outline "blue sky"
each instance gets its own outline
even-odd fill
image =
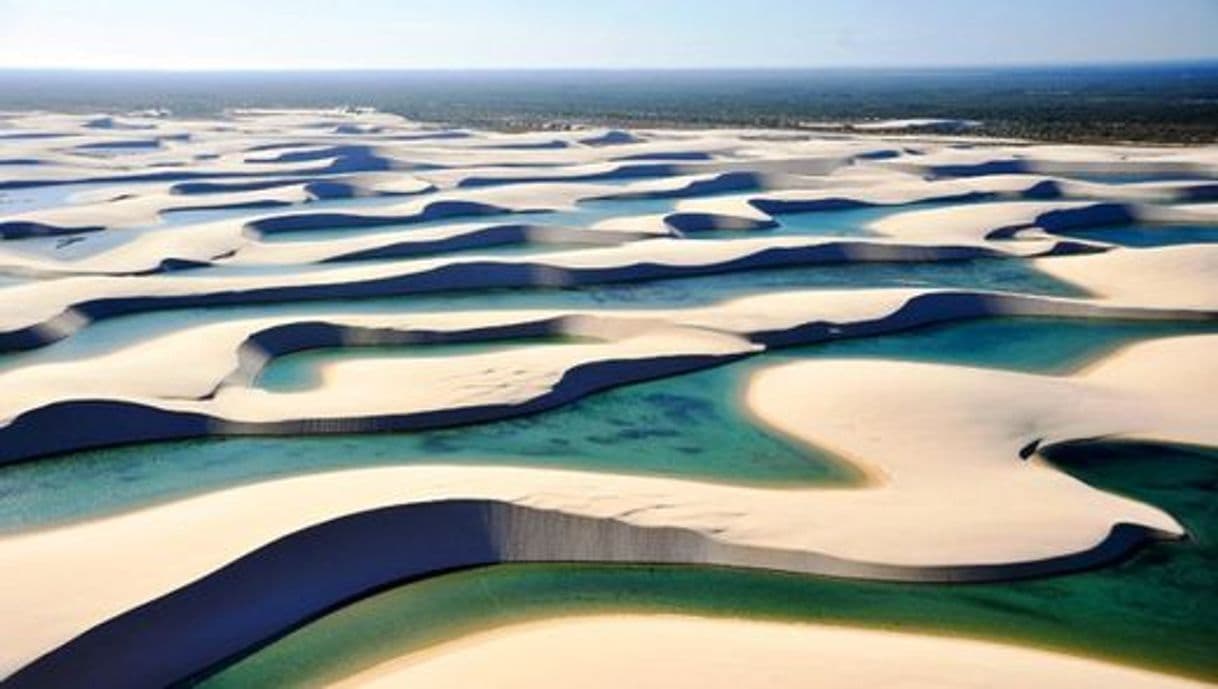
[[[0,0],[0,67],[68,67],[190,69],[591,67],[606,68],[909,66],[1030,64],[1218,58],[1218,0],[620,0],[598,3],[587,0],[347,0],[207,0]]]

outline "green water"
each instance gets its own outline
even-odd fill
[[[1116,566],[1078,574],[1018,582],[957,585],[882,583],[697,566],[614,566],[557,564],[505,565],[467,571],[403,586],[350,605],[303,627],[203,681],[202,688],[318,686],[405,653],[495,625],[548,616],[609,611],[661,612],[831,623],[909,632],[930,631],[998,640],[1092,656],[1218,681],[1218,561],[1218,506],[1212,496],[1218,481],[1218,451],[1142,444],[1090,444],[1054,453],[1053,460],[1073,475],[1097,487],[1122,493],[1166,508],[1188,527],[1190,541],[1154,544]]]
[[[885,357],[1045,372],[1069,370],[1126,343],[1152,337],[1216,331],[1218,324],[1001,318],[961,322],[866,339],[845,340],[774,352],[717,368],[608,390],[549,412],[496,422],[416,433],[199,439],[87,451],[0,468],[0,531],[9,531],[103,514],[243,483],[291,475],[355,467],[433,463],[547,466],[771,485],[846,484],[856,479],[854,472],[826,453],[791,443],[753,424],[736,403],[746,377],[753,369],[797,357]],[[272,363],[268,374],[284,386],[309,385],[322,361],[369,355],[356,349],[310,351],[281,369]]]
[[[841,340],[776,352],[770,356],[874,358],[888,358],[1049,374],[1064,374],[1137,341],[1161,337],[1218,333],[1218,323],[1192,322],[1007,317],[981,319],[927,327],[883,336]]]
[[[745,369],[724,367],[610,390],[549,412],[491,423],[413,433],[203,439],[138,445],[82,452],[0,468],[0,532],[88,517],[253,481],[344,468],[429,463],[534,466],[658,475],[755,484],[843,484],[855,480],[855,472],[825,453],[794,445],[751,424],[734,404]]]

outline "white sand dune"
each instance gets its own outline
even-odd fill
[[[1106,226],[1218,225],[1218,147],[1051,146],[911,133],[966,122],[904,120],[860,126],[878,134],[713,130],[573,130],[509,134],[422,124],[368,109],[233,111],[220,118],[176,119],[161,113],[0,113],[0,421],[0,466],[37,475],[47,455],[110,444],[243,433],[369,432],[457,425],[543,411],[612,386],[700,369],[784,346],[874,335],[971,318],[1016,316],[1209,322],[1218,315],[1218,256],[1213,243],[1128,248],[1101,232]],[[1068,376],[869,359],[811,359],[765,367],[752,375],[740,403],[759,423],[796,442],[832,451],[866,478],[851,486],[778,488],[554,468],[421,464],[288,476],[0,536],[0,674],[13,686],[165,686],[222,663],[343,602],[407,578],[476,565],[530,560],[716,564],[932,585],[1056,575],[1112,563],[1152,540],[1182,538],[1185,526],[1159,507],[1092,488],[1044,461],[1037,449],[1096,436],[1218,446],[1216,335],[1194,335],[1135,344]],[[579,673],[591,683],[995,686],[1095,682],[1124,686],[1189,686],[1187,682],[1089,660],[975,641],[748,621],[628,616],[549,621],[468,638],[349,677],[346,686],[485,684],[489,665],[505,687]],[[1020,268],[1076,297],[1035,296],[978,267],[977,288],[935,288],[925,280],[780,291],[760,271],[891,264],[893,271],[949,261]],[[316,348],[400,345],[403,354],[329,362],[315,385],[287,392],[262,389],[255,379],[273,358]],[[628,293],[565,302],[563,290],[732,274],[741,286],[679,300],[631,301]],[[476,342],[486,349],[415,358],[405,353]],[[336,300],[399,299],[379,310],[335,306]],[[535,300],[474,301],[500,287]],[[182,326],[149,327],[166,311]],[[421,294],[436,298],[431,308],[411,308]]]
[[[830,447],[868,471],[870,483],[858,489],[758,489],[679,480],[535,469],[422,466],[349,471],[266,482],[71,525],[0,538],[0,566],[11,572],[0,607],[7,635],[21,640],[6,649],[4,666],[13,670],[101,622],[180,586],[287,534],[359,511],[439,500],[475,500],[545,511],[522,520],[488,521],[503,528],[490,555],[457,547],[453,556],[514,560],[667,560],[706,562],[887,579],[965,580],[1009,577],[1089,566],[1125,552],[1138,538],[1180,536],[1181,525],[1157,508],[1091,488],[1035,458],[1023,460],[1019,452],[1030,445],[1110,435],[1218,445],[1213,405],[1200,404],[1218,383],[1218,366],[1197,367],[1218,336],[1171,338],[1129,348],[1076,377],[1062,378],[936,365],[876,361],[824,360],[787,364],[760,372],[748,387],[748,404],[762,421],[791,436]],[[655,549],[655,537],[637,529],[676,527],[699,539],[673,551]],[[624,532],[608,541],[583,535],[591,524],[561,516],[595,519]],[[325,578],[325,570],[299,564],[297,576]],[[480,538],[459,542],[478,549]]]
[[[897,331],[950,320],[1012,315],[1160,320],[1213,320],[1214,310],[1166,310],[1084,300],[948,290],[861,289],[762,294],[700,308],[632,310],[557,310],[418,313],[405,316],[321,314],[316,316],[243,319],[190,328],[93,357],[0,371],[0,382],[11,394],[0,403],[0,439],[5,440],[0,463],[31,458],[41,454],[130,441],[221,433],[285,432],[311,427],[317,432],[349,432],[380,428],[409,429],[506,417],[543,408],[611,386],[710,366],[758,351],[764,346],[784,346]],[[250,384],[275,356],[312,348],[343,345],[435,345],[557,335],[600,339],[600,344],[536,346],[463,356],[358,360],[328,366],[318,387],[298,392],[268,392]],[[171,364],[189,352],[195,365],[177,372]]]
[[[1036,262],[1039,269],[1079,285],[1108,299],[1128,303],[1181,308],[1209,308],[1218,303],[1218,246],[1185,246],[1134,250],[1115,250],[1091,256],[1072,257],[1068,260],[1043,259]]]
[[[1098,681],[1108,687],[1148,688],[1203,687],[1207,684],[1042,651],[974,641],[825,626],[698,618],[666,615],[640,616],[621,615],[565,618],[515,625],[478,634],[382,664],[329,685],[333,689],[384,689],[407,686],[463,688],[484,682],[487,668],[494,668],[495,686],[527,688],[550,685],[556,677],[577,678],[581,686],[610,688],[627,685],[644,688],[698,687],[732,689],[750,687],[853,688],[894,687],[989,688],[1074,685]]]

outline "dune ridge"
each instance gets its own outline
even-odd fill
[[[728,302],[698,311],[478,313],[412,317],[413,322],[433,321],[434,328],[403,328],[367,315],[356,320],[254,321],[239,329],[229,326],[211,327],[209,361],[199,361],[195,383],[155,373],[139,361],[172,359],[182,338],[173,338],[103,357],[107,367],[125,367],[137,376],[129,387],[104,379],[91,395],[82,388],[77,365],[40,367],[43,376],[7,376],[14,394],[0,409],[10,419],[0,427],[0,463],[33,459],[37,456],[129,442],[219,435],[366,432],[370,430],[413,430],[493,420],[553,408],[605,388],[720,364],[765,349],[894,332],[942,322],[1006,315],[1200,321],[1218,320],[1218,311],[1132,307],[1013,294],[960,291],[873,290],[857,292],[850,298],[834,293],[777,293]],[[552,356],[534,364],[548,380],[538,388],[505,387],[502,394],[483,393],[478,405],[441,395],[404,400],[364,393],[359,404],[337,407],[320,403],[316,396],[292,395],[278,397],[246,392],[262,368],[276,356],[322,347],[488,342],[567,334],[628,343],[638,337],[665,337],[667,352],[632,353],[623,358],[620,346],[586,354],[555,370]],[[732,323],[732,314],[755,310],[769,316]],[[319,392],[352,398],[354,388],[332,387]],[[505,379],[492,359],[484,377]],[[428,361],[428,368],[444,370],[447,362]],[[847,308],[825,311],[835,299]],[[529,367],[528,362],[516,359],[513,365]],[[468,365],[460,358],[454,371]],[[211,378],[196,378],[209,369]]]
[[[716,541],[690,530],[667,527],[637,527],[610,519],[592,519],[494,501],[444,501],[406,505],[347,515],[285,536],[182,588],[99,625],[23,667],[4,682],[11,687],[63,686],[85,682],[94,687],[160,687],[186,681],[347,601],[389,585],[460,568],[510,562],[578,562],[693,563],[753,567],[861,578],[960,582],[1036,575],[1042,572],[1087,567],[1123,556],[1155,532],[1133,524],[1119,524],[1093,549],[1048,561],[995,566],[917,568],[847,561],[823,555],[747,547]],[[206,624],[181,625],[183,619],[206,620]],[[330,558],[319,564],[316,553],[329,552]],[[150,655],[146,649],[156,646],[163,651]]]
[[[355,470],[254,484],[109,517],[0,539],[0,561],[25,561],[31,565],[20,581],[21,600],[0,600],[11,622],[41,629],[22,643],[25,663],[141,603],[174,594],[184,580],[205,582],[210,574],[268,544],[319,524],[345,524],[344,517],[376,508],[456,500],[462,504],[509,503],[545,512],[540,521],[508,521],[495,540],[521,560],[571,559],[711,562],[866,578],[930,581],[992,580],[1067,571],[1117,560],[1148,538],[1180,538],[1185,531],[1173,518],[1152,507],[1090,488],[1038,460],[1020,457],[1024,448],[1108,435],[1214,445],[1212,411],[1195,405],[1212,385],[1213,366],[1147,384],[1137,373],[1191,360],[1214,343],[1214,336],[1190,336],[1133,346],[1068,379],[913,363],[821,360],[775,366],[757,373],[747,392],[752,411],[782,432],[828,444],[864,467],[873,481],[857,489],[761,489],[674,480],[548,470],[436,466]],[[844,420],[892,417],[891,408],[906,408],[913,397],[936,400],[893,425],[882,439]],[[974,415],[1014,389],[1022,403],[972,426],[935,424],[926,417]],[[831,385],[833,377],[850,382],[832,396],[795,398],[772,391]],[[112,561],[115,550],[144,558],[141,577],[115,576],[129,565]],[[675,528],[686,534],[673,544],[651,541],[637,527]],[[59,579],[92,571],[92,590],[67,594]],[[876,397],[876,387],[898,377],[902,394]],[[946,484],[970,490],[948,505],[939,497]],[[304,578],[327,576],[326,564],[317,570],[299,570]],[[621,533],[608,541],[588,536],[603,529]],[[379,548],[366,565],[377,568],[386,562]],[[179,528],[210,536],[182,541]],[[45,603],[36,610],[29,608],[30,595]],[[356,544],[366,535],[341,531]],[[392,540],[396,530],[376,530]],[[423,562],[439,553],[424,549]],[[410,562],[409,549],[394,550]],[[1036,493],[1034,505],[1020,496]],[[917,452],[929,443],[934,453]]]
[[[731,410],[858,480],[793,485],[584,470],[571,458],[518,466],[413,460],[310,474],[306,466],[223,474],[164,499],[164,466],[113,475],[130,483],[110,508],[0,534],[0,677],[6,686],[160,686],[192,681],[325,613],[381,589],[458,569],[510,562],[703,564],[932,586],[1059,576],[1125,561],[1155,539],[1197,548],[1185,516],[1080,482],[1050,462],[1053,450],[1095,438],[1218,446],[1213,324],[1218,318],[1218,147],[1070,146],[919,133],[920,128],[968,124],[898,119],[851,132],[587,128],[505,134],[415,122],[360,107],[331,110],[237,110],[202,120],[160,113],[0,113],[0,501],[8,478],[25,493],[6,509],[55,512],[33,489],[105,469],[73,451],[120,444],[237,435],[360,433],[453,427],[545,412],[613,387],[753,358]],[[651,618],[540,623],[347,677],[351,685],[456,677],[460,658],[526,654],[535,633],[572,633],[563,662],[592,648],[579,634],[681,633],[719,645],[751,630],[775,645],[750,648],[746,661],[798,668],[781,635],[867,663],[858,681],[922,676],[956,682],[1068,676],[1138,686],[1177,681],[1137,670],[957,639],[918,639],[838,629]],[[879,358],[778,355],[775,351],[976,318],[1073,318],[1072,337],[1089,321],[1133,320],[1199,324],[1187,337],[1139,328],[1145,339],[1069,372],[1046,374]],[[328,349],[308,385],[277,387],[261,378],[278,357]],[[703,397],[658,393],[654,407],[696,437]],[[617,430],[653,438],[612,412],[582,442],[612,445]],[[673,442],[661,462],[698,462],[697,448]],[[987,677],[960,655],[976,652],[995,664]],[[868,642],[894,654],[880,663],[862,650]],[[687,652],[689,641],[669,638],[658,647]],[[740,446],[741,472],[748,470],[753,446]]]

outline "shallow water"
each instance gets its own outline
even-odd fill
[[[0,532],[93,515],[237,484],[297,474],[357,467],[434,463],[484,465],[544,466],[765,484],[846,483],[856,475],[827,454],[796,446],[751,424],[734,402],[744,371],[726,367],[610,390],[549,412],[491,423],[422,432],[281,437],[217,438],[130,446],[77,453],[0,468]]]
[[[265,236],[264,241],[274,242],[337,239],[396,231],[409,232],[415,229],[440,227],[462,222],[509,223],[533,223],[582,228],[588,228],[604,220],[673,213],[681,201],[696,198],[701,199],[739,195],[730,193],[647,199],[602,199],[579,201],[573,208],[548,211],[494,214],[467,218],[454,218],[366,227],[342,227],[275,233]],[[931,201],[911,204],[883,206],[866,206],[844,209],[778,214],[774,216],[781,226],[777,230],[785,234],[825,236],[870,236],[865,225],[890,215],[911,210],[958,205],[965,201],[945,202]],[[748,236],[759,229],[742,231],[711,231],[690,233],[690,239]],[[623,223],[619,228],[629,230],[629,223]]]
[[[258,207],[190,207],[195,204],[202,206],[208,202],[207,195],[183,196],[177,204],[186,210],[167,209],[159,214],[159,222],[153,227],[172,228],[229,219],[245,219],[250,220],[271,215],[288,215],[319,212],[367,211],[372,212],[379,208],[403,204],[412,200],[415,195],[381,195],[340,198],[317,199],[275,206]],[[307,240],[311,237],[300,237]]]
[[[856,480],[856,473],[826,452],[795,445],[755,425],[736,404],[745,380],[755,368],[800,357],[884,357],[1057,373],[1075,367],[1126,343],[1152,337],[1214,331],[1218,326],[1181,323],[1000,318],[936,326],[891,335],[789,349],[698,372],[612,389],[549,412],[491,423],[414,433],[325,436],[218,438],[141,445],[82,452],[0,468],[0,532],[105,513],[231,485],[296,474],[365,466],[442,463],[548,466],[760,484],[843,484]],[[351,348],[343,351],[319,350],[287,364],[287,371],[268,373],[274,378],[312,377],[317,361],[370,355]]]
[[[1032,295],[1085,296],[1080,289],[1035,270],[1029,263],[1015,259],[977,259],[965,261],[913,262],[881,262],[820,265],[735,272],[672,279],[591,285],[567,289],[537,288],[474,290],[367,299],[276,303],[154,311],[97,321],[66,339],[31,351],[0,353],[0,371],[18,366],[93,356],[184,328],[246,317],[340,313],[398,313],[498,309],[664,308],[710,304],[719,300],[779,290],[896,287],[931,287],[1016,291]]]
[[[947,204],[919,204],[902,206],[870,206],[839,210],[777,214],[773,217],[781,224],[780,231],[785,234],[792,234],[822,236],[871,236],[875,235],[866,227],[871,223],[894,214],[923,208],[949,205]]]
[[[663,308],[705,304],[718,300],[782,289],[807,289],[861,287],[952,287],[999,290],[1063,296],[1085,296],[1084,291],[1046,275],[1016,259],[979,259],[967,261],[865,263],[770,269],[628,283],[592,285],[566,289],[530,288],[461,291],[368,299],[263,304],[156,311],[94,322],[65,340],[32,351],[0,353],[0,371],[19,366],[92,356],[185,327],[244,317],[332,312],[382,313],[468,309],[569,308]],[[60,246],[63,238],[21,240],[33,252],[65,258],[81,258],[112,247],[145,232],[179,232],[178,223],[265,215],[266,209],[213,209],[165,214],[163,224],[115,232],[103,232],[74,237],[66,248]],[[950,202],[928,202],[908,205],[863,207],[837,211],[779,214],[781,227],[773,232],[835,236],[865,235],[867,222],[908,209],[946,205]],[[533,222],[586,227],[606,218],[667,212],[681,199],[585,200],[572,210],[530,214],[505,214],[492,217],[511,222]],[[334,263],[311,266],[223,266],[167,273],[169,277],[294,274],[329,271],[345,267]],[[525,242],[456,252],[468,257],[539,256],[572,248],[564,245]],[[309,204],[309,209],[336,210],[346,207],[368,207],[401,202],[400,196],[329,200]],[[272,235],[267,238],[323,239],[329,232],[341,237],[353,232],[393,230],[389,227],[344,228]],[[455,224],[459,220],[447,219],[400,226],[404,229]],[[739,232],[711,232],[692,235],[730,239],[749,235]],[[392,264],[394,260],[377,260],[368,264]]]
[[[980,319],[944,325],[931,326],[885,336],[848,339],[778,351],[769,356],[809,358],[889,358],[1055,375],[1067,374],[1127,345],[1152,338],[1214,333],[1218,332],[1218,323],[1087,319],[1018,318],[1009,317]]]
[[[390,346],[364,346],[319,348],[296,352],[275,358],[259,372],[252,385],[273,392],[290,392],[314,388],[322,383],[321,369],[328,364],[365,360],[433,359],[442,357],[504,352],[548,344],[578,344],[596,341],[587,338],[553,336],[450,344],[413,344]]]
[[[346,199],[326,199],[306,203],[263,208],[237,207],[197,208],[189,210],[168,210],[160,213],[154,221],[139,225],[70,235],[6,240],[5,246],[27,254],[64,261],[81,260],[129,243],[145,234],[161,232],[182,232],[186,226],[225,220],[249,220],[271,214],[286,214],[310,211],[339,211],[347,209],[370,208],[403,203],[407,196],[375,196]],[[89,198],[106,198],[99,190],[110,190],[110,195],[115,197],[130,193],[139,194],[144,187],[165,185],[155,182],[116,183],[105,182],[47,186],[5,191],[0,190],[0,222],[5,215],[61,206],[72,207],[82,193],[89,192]],[[206,198],[182,197],[176,202],[183,206],[206,203]]]
[[[773,216],[780,224],[778,231],[784,234],[842,237],[871,237],[879,235],[870,229],[871,224],[895,214],[968,205],[972,206],[993,202],[987,197],[976,198],[920,201],[906,204],[866,206],[841,209],[777,214]]]
[[[1052,173],[1055,175],[1075,180],[1111,184],[1130,184],[1152,182],[1187,182],[1214,181],[1213,177],[1200,174],[1193,174],[1177,172],[1070,172],[1068,173]]]
[[[1153,544],[1122,564],[1084,573],[1021,582],[951,585],[866,582],[759,571],[692,566],[504,565],[461,572],[399,587],[350,605],[305,626],[200,683],[201,687],[314,687],[436,643],[510,622],[566,614],[636,611],[819,622],[913,632],[925,630],[1044,647],[1218,681],[1218,618],[1211,614],[1218,605],[1218,507],[1212,499],[1212,487],[1218,480],[1218,450],[1139,444],[1086,444],[1054,453],[1058,465],[1088,483],[1156,504],[1176,515],[1189,529],[1192,541]]]
[[[1183,224],[1157,225],[1136,223],[1123,225],[1055,231],[1056,234],[1082,239],[1105,242],[1133,248],[1141,248],[1218,242],[1218,225],[1187,225]]]
[[[61,206],[70,205],[71,198],[79,194],[114,187],[116,194],[123,192],[113,183],[79,183],[75,184],[64,184],[0,190],[0,217]],[[121,189],[127,189],[124,184]]]
[[[393,232],[403,232],[406,238],[413,230],[442,227],[463,223],[508,224],[526,224],[530,223],[585,228],[603,220],[618,217],[664,213],[670,211],[680,199],[647,199],[593,200],[580,202],[570,209],[496,213],[413,222],[404,222],[370,226],[341,226],[304,230],[271,233],[263,236],[262,241],[271,242],[316,241],[340,239]],[[319,210],[330,211],[329,207]]]
[[[515,619],[577,611],[635,609],[815,620],[990,636],[1160,665],[1218,680],[1216,514],[1218,450],[1095,444],[1049,451],[1053,459],[1086,481],[1160,504],[1177,515],[1193,535],[1191,542],[1155,545],[1117,568],[1016,584],[901,586],[723,569],[552,565],[493,568],[406,586],[327,617],[254,654],[216,679],[224,686],[286,686],[334,677],[430,642]],[[366,435],[208,438],[82,452],[0,468],[0,536],[106,515],[253,482],[346,469],[430,464],[549,467],[786,488],[816,486],[857,490],[859,476],[843,459],[761,428],[739,403],[745,383],[760,368],[794,360],[845,357],[891,358],[1064,375],[1127,343],[1151,338],[1218,330],[1218,325],[998,318],[941,325],[903,333],[781,350],[689,374],[606,390],[545,413],[451,429]],[[1016,259],[811,266],[562,289],[551,287],[461,291],[367,299],[334,299],[347,288],[308,290],[331,301],[174,309],[99,321],[58,345],[0,357],[0,369],[76,359],[92,369],[99,354],[199,325],[256,317],[308,318],[327,313],[403,315],[486,309],[683,308],[780,290],[924,287],[1003,290],[1028,294],[1086,296],[1081,290],[1035,271],[1034,261]],[[398,137],[376,125],[288,124],[279,133],[238,122],[215,126],[234,137],[211,152],[150,163],[149,170],[110,171],[106,175],[198,179],[194,191],[271,184],[312,169],[328,180],[314,189],[336,191],[341,179],[384,167],[404,174],[478,163],[479,153],[395,146],[395,140],[467,135],[477,147],[478,132],[413,132]],[[186,252],[199,223],[222,221],[230,230],[258,217],[378,208],[412,199],[383,197],[257,208],[202,208],[148,216],[145,226],[69,236],[2,242],[7,252],[53,256],[66,270],[143,235],[163,241],[162,258]],[[392,241],[417,239],[420,228],[522,223],[585,227],[613,218],[627,232],[636,218],[675,211],[683,201],[670,198],[587,201],[561,211],[494,214],[372,227],[337,227],[268,235],[267,242],[297,242],[382,235]],[[674,132],[672,148],[711,149],[705,169],[795,169],[837,134]],[[319,349],[282,357],[269,365],[255,383],[271,395],[316,386],[334,362],[449,356],[542,343],[504,340],[482,344]],[[773,229],[674,233],[674,251],[699,249],[692,241],[784,236],[870,238],[874,221],[909,210],[966,203],[960,201],[779,214]],[[75,191],[99,198],[166,188],[170,183],[107,182],[0,191],[0,221],[18,211],[79,203]],[[179,287],[197,277],[273,274],[294,285],[326,271],[405,264],[375,257],[349,265],[225,265],[115,281],[147,280],[153,293],[164,279]],[[1216,228],[1125,226],[1063,232],[1135,248],[1215,241]],[[846,165],[933,169],[939,143],[892,140],[852,156]],[[541,258],[563,245],[521,241],[434,255]],[[537,179],[571,170],[561,155],[527,154],[519,162],[506,150],[491,157]],[[994,164],[944,166],[970,176],[1038,166],[1030,154],[993,151]],[[238,170],[205,169],[242,149],[285,164]],[[644,166],[661,176],[681,168],[588,148],[577,157]],[[1192,178],[1185,173],[1091,174],[1090,178],[1118,184]],[[832,189],[847,176],[776,175],[807,189]],[[13,157],[0,178],[37,177],[41,170]],[[0,289],[20,310],[19,279],[0,275]],[[748,142],[750,138],[798,139],[784,153]],[[628,193],[638,178],[610,180],[598,194]],[[189,206],[223,198],[215,194],[179,195],[172,202]],[[750,186],[753,179],[741,176],[702,187]],[[349,134],[333,149],[312,143],[332,134]],[[668,133],[652,132],[647,150],[661,151]],[[758,74],[740,80],[741,88],[756,90]],[[420,384],[404,374],[391,388]],[[401,160],[378,160],[387,145]],[[1157,166],[1129,159],[1129,171]],[[208,127],[193,142],[211,146]],[[770,88],[782,100],[790,89]]]

